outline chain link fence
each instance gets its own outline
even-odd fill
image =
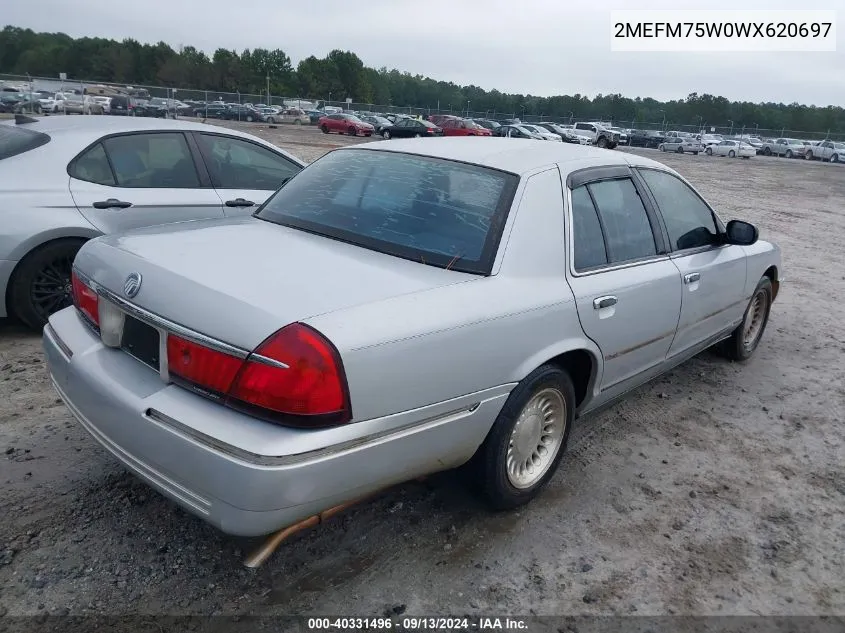
[[[202,90],[135,84],[131,85],[75,79],[53,79],[40,77],[0,74],[0,90],[16,90],[34,92],[42,91],[50,93],[64,91],[86,92],[94,95],[133,90],[149,96],[191,102],[235,104],[259,106],[296,107],[305,110],[331,106],[354,112],[381,114],[403,114],[413,116],[424,116],[436,114],[498,120],[517,119],[525,123],[548,122],[571,124],[581,121],[598,121],[623,129],[719,134],[728,136],[745,135],[763,138],[793,137],[805,140],[824,140],[845,141],[845,134],[831,134],[827,131],[817,130],[768,129],[702,121],[697,124],[681,123],[668,120],[653,122],[638,120],[619,120],[606,116],[584,116],[571,113],[565,117],[528,113],[524,109],[514,112],[491,110],[484,111],[446,107],[418,107],[342,101],[304,96],[294,96]]]

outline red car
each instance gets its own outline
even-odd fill
[[[460,117],[453,115],[434,114],[436,115],[429,115],[427,119],[439,127],[444,121],[451,120],[460,120]]]
[[[374,126],[361,120],[355,115],[340,113],[336,113],[322,117],[318,120],[318,124],[322,132],[326,134],[333,132],[355,136],[361,134],[368,137],[372,135],[375,131]]]
[[[439,124],[443,131],[444,136],[492,136],[492,132],[488,129],[470,120],[464,119],[448,119],[443,121]]]

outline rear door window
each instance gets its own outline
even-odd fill
[[[30,151],[47,143],[50,141],[50,137],[46,134],[25,128],[8,125],[2,125],[0,128],[0,160]]]
[[[200,188],[199,179],[187,141],[182,133],[146,133],[113,137],[106,139],[104,145],[110,159],[118,185],[123,187],[142,188]]]
[[[591,182],[587,187],[598,210],[601,224],[605,236],[608,259],[612,263],[625,262],[657,255],[655,239],[647,213],[632,180],[628,178]]]
[[[81,180],[98,184],[112,186],[116,185],[113,173],[104,149],[101,143],[98,143],[87,150],[73,161],[70,165],[69,170],[71,177]]]

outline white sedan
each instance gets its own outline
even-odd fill
[[[756,149],[750,144],[743,142],[731,140],[723,140],[720,143],[708,146],[705,151],[707,155],[724,156],[732,158],[740,157],[747,159],[756,156]]]

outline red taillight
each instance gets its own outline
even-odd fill
[[[321,425],[347,422],[351,418],[346,391],[346,383],[340,358],[334,346],[317,331],[303,324],[295,323],[281,329],[263,342],[245,362],[229,393],[230,398],[239,402],[283,415],[293,416],[291,423],[303,422],[309,425]],[[256,359],[256,354],[270,361]]]
[[[168,370],[171,374],[219,394],[226,394],[229,390],[235,377],[243,364],[242,359],[214,350],[172,334],[167,339]]]
[[[72,271],[72,290],[73,302],[75,306],[86,318],[99,327],[98,295],[94,290],[82,281],[75,271]]]

